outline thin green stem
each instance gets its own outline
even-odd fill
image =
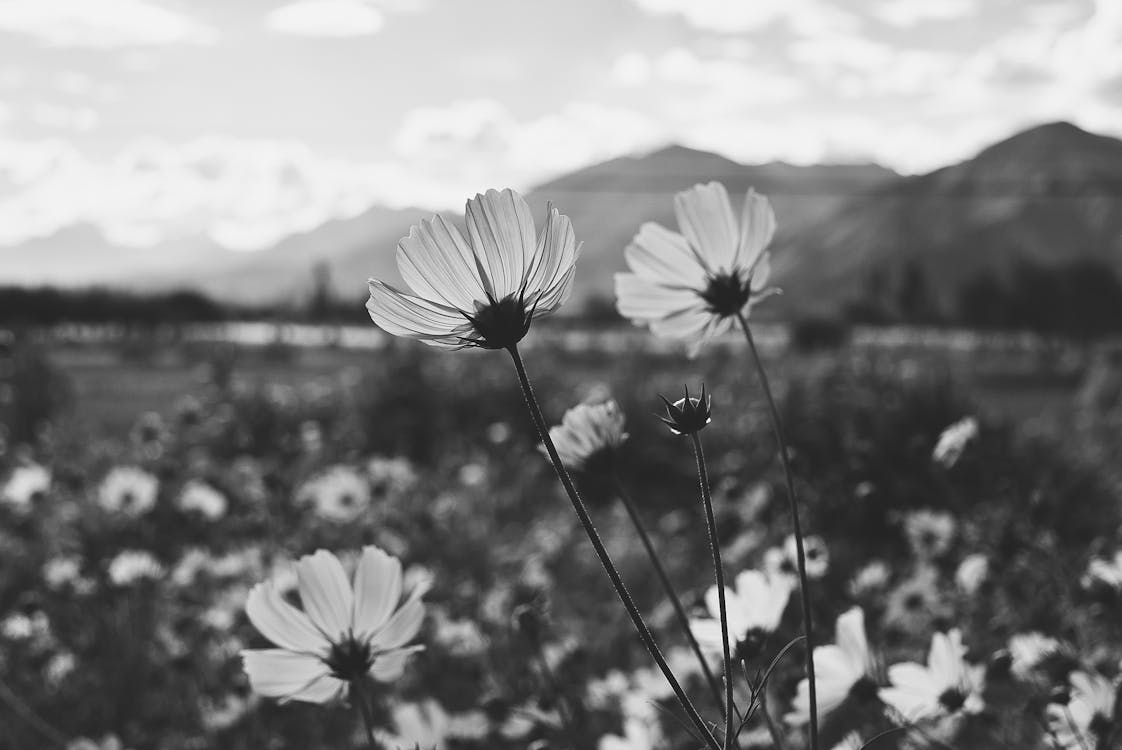
[[[712,750],[720,750],[719,744],[679,683],[666,661],[612,561],[571,478],[564,466],[549,434],[549,430],[535,396],[523,362],[516,346],[512,345],[508,350],[512,358],[529,412],[556,472],[585,531],[601,563],[643,643],[663,674],[692,723]]]
[[[800,585],[800,599],[805,639],[805,661],[809,693],[809,714],[810,750],[819,750],[818,729],[817,688],[813,657],[812,617],[802,529],[786,443],[779,414],[771,391],[769,382],[746,319],[742,313],[737,313],[737,318],[748,343],[752,358],[768,405],[771,424],[777,444],[785,479],[796,547],[797,568]]]
[[[613,472],[612,477],[614,488],[625,508],[668,598],[672,604],[687,639],[702,668],[705,678],[721,711],[723,719],[725,712],[725,707],[719,683],[701,649],[691,629],[689,618],[669,579],[668,575],[655,550],[653,544],[640,519],[634,503],[618,475]]]
[[[733,723],[734,702],[733,695],[732,659],[729,642],[728,621],[726,603],[724,574],[713,509],[706,463],[702,443],[698,431],[690,434],[696,460],[702,503],[705,511],[709,544],[711,549],[718,600],[722,640],[726,702],[724,746],[726,750],[732,747],[734,742]]]
[[[366,731],[369,750],[380,750],[380,747],[376,740],[373,725],[373,721],[367,700],[363,680],[361,679],[352,680],[350,684],[353,694],[353,700],[358,706],[364,725]]]

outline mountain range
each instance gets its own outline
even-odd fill
[[[526,196],[539,220],[549,200],[572,219],[578,238],[585,242],[570,310],[610,304],[613,272],[625,269],[623,250],[643,221],[656,221],[674,229],[673,193],[699,182],[719,180],[736,196],[752,186],[772,199],[780,226],[773,244],[773,279],[785,292],[772,307],[780,315],[836,311],[868,291],[870,284],[898,285],[904,273],[923,273],[935,306],[949,307],[964,283],[982,272],[1000,280],[1009,278],[1019,263],[1045,267],[1092,259],[1122,274],[1122,140],[1089,133],[1065,122],[1037,126],[984,149],[972,159],[919,176],[901,176],[880,166],[864,164],[798,166],[782,163],[745,165],[711,153],[674,145],[642,156],[618,158],[567,174],[536,187]],[[396,241],[431,210],[374,207],[355,217],[330,221],[309,232],[289,236],[272,247],[252,253],[226,251],[205,237],[180,239],[166,246],[129,251],[114,247],[93,226],[77,225],[15,247],[0,249],[0,278],[8,283],[105,284],[145,288],[183,286],[199,288],[222,299],[241,302],[302,301],[310,292],[313,265],[326,264],[337,296],[363,301],[368,276],[400,281],[395,262]],[[446,216],[462,226],[462,217]]]

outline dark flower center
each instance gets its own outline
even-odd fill
[[[465,315],[480,338],[470,343],[485,349],[505,349],[515,345],[527,334],[534,310],[526,310],[523,294],[512,294],[498,301],[492,301],[486,305],[479,305],[475,315]]]
[[[750,285],[746,280],[742,280],[737,273],[733,272],[710,277],[707,288],[701,294],[711,312],[722,317],[734,315],[740,312],[750,299],[751,293]]]
[[[966,701],[966,695],[960,690],[956,688],[949,688],[940,695],[938,700],[940,704],[944,706],[948,713],[954,713],[963,707]]]
[[[376,657],[368,642],[358,642],[353,636],[349,636],[340,642],[333,643],[330,651],[324,661],[331,670],[333,676],[348,682],[360,679],[367,673],[374,662]]]
[[[736,660],[747,661],[760,654],[766,642],[768,633],[759,628],[752,628],[738,641],[733,655]]]
[[[854,683],[850,689],[849,696],[858,702],[863,703],[871,702],[877,698],[879,689],[876,683],[867,676],[863,676]]]
[[[1113,723],[1110,718],[1096,711],[1088,725],[1089,730],[1100,743],[1097,747],[1106,748],[1105,742],[1111,733]]]
[[[136,496],[130,491],[124,491],[121,496],[121,507],[124,509],[130,509],[136,502]]]
[[[911,612],[917,612],[922,608],[925,602],[924,596],[917,592],[906,596],[903,601],[903,605],[905,609]]]

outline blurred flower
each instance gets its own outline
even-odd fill
[[[775,218],[767,198],[750,189],[746,195],[741,220],[737,223],[726,188],[718,182],[697,185],[675,195],[675,212],[682,235],[650,222],[643,224],[625,253],[631,272],[614,275],[619,313],[637,325],[648,325],[655,335],[687,342],[691,355],[696,354],[705,341],[728,331],[736,324],[736,316],[748,317],[753,307],[772,293],[766,286],[770,272],[769,252],[764,252],[776,229]]]
[[[849,732],[838,744],[834,746],[833,750],[863,750],[866,745],[860,736],[855,732]]]
[[[197,512],[207,519],[213,521],[222,518],[227,510],[227,499],[209,484],[199,480],[191,480],[185,484],[179,496],[178,503],[181,510],[185,512]]]
[[[711,396],[706,391],[706,387],[703,383],[699,397],[691,397],[686,386],[684,397],[671,404],[664,396],[658,395],[666,407],[667,417],[660,417],[674,435],[690,435],[698,433],[711,422]]]
[[[1057,747],[1067,750],[1087,750],[1091,748],[1106,748],[1117,718],[1114,714],[1118,684],[1097,673],[1077,671],[1070,675],[1071,692],[1066,704],[1052,702],[1046,708],[1048,725]]]
[[[130,431],[130,439],[147,460],[156,460],[163,454],[164,448],[163,444],[168,439],[168,432],[159,413],[155,412],[146,412],[139,418]]]
[[[740,572],[735,579],[735,591],[726,587],[725,595],[730,646],[735,649],[734,658],[749,659],[758,653],[767,637],[777,628],[790,596],[792,585],[787,577],[770,575],[754,570]],[[723,654],[723,650],[717,586],[711,586],[704,598],[712,619],[693,619],[689,625],[702,650],[713,655]]]
[[[1115,590],[1122,590],[1122,550],[1118,550],[1112,559],[1096,558],[1089,561],[1087,570],[1081,579],[1081,583],[1084,588],[1092,588],[1098,586]]]
[[[933,460],[947,468],[954,466],[962,455],[968,443],[978,437],[979,427],[977,420],[973,417],[967,417],[949,426],[941,433],[932,455]]]
[[[1061,645],[1059,641],[1055,639],[1037,632],[1026,633],[1013,635],[1008,642],[1008,649],[1011,662],[1010,668],[1013,674],[1020,679],[1026,679],[1031,672],[1049,656],[1060,651]]]
[[[389,334],[414,338],[442,348],[456,349],[471,346],[493,349],[512,347],[526,335],[532,319],[551,313],[563,304],[571,292],[575,264],[579,251],[569,219],[550,206],[545,229],[535,243],[535,228],[530,208],[519,194],[509,188],[500,192],[492,189],[466,202],[468,241],[439,215],[412,227],[408,236],[398,242],[398,270],[413,293],[404,293],[381,281],[370,279],[367,309],[373,321]]]
[[[51,590],[58,590],[71,583],[79,577],[81,568],[81,559],[74,556],[64,556],[50,558],[44,565],[42,571],[44,581]]]
[[[582,471],[600,466],[610,461],[612,453],[629,437],[624,430],[625,418],[614,399],[595,404],[582,403],[565,411],[561,424],[550,428],[550,436],[565,467],[571,471]],[[544,446],[538,448],[544,453]]]
[[[981,696],[983,669],[966,663],[964,659],[965,651],[958,628],[946,633],[934,633],[926,666],[911,662],[892,665],[888,669],[888,677],[893,686],[879,689],[879,697],[907,721],[914,721],[959,713],[978,713],[985,707]]]
[[[656,750],[664,745],[665,741],[657,720],[647,720],[636,718],[626,718],[623,723],[624,736],[610,734],[600,737],[598,744],[598,750]]]
[[[67,677],[73,672],[76,666],[76,660],[74,654],[68,651],[61,651],[51,656],[44,668],[44,675],[49,685],[57,688],[62,682]]]
[[[50,486],[51,480],[51,474],[49,470],[38,464],[19,465],[14,468],[0,493],[0,498],[4,503],[21,510],[29,507],[33,500],[46,494]]]
[[[875,664],[871,656],[866,639],[863,609],[854,606],[837,618],[835,630],[835,644],[816,647],[813,654],[813,659],[817,683],[817,706],[819,715],[824,716],[838,708],[850,695],[859,700],[869,700],[876,697]],[[798,684],[791,712],[784,717],[789,724],[802,725],[809,721],[810,698],[808,682],[804,678]]]
[[[868,563],[858,570],[849,584],[849,590],[852,596],[861,597],[878,591],[886,586],[890,580],[891,574],[889,567],[884,561],[874,560]]]
[[[257,584],[249,594],[245,612],[259,632],[280,648],[242,651],[244,667],[254,690],[265,697],[323,703],[345,694],[349,683],[370,676],[381,682],[395,680],[403,673],[407,657],[421,646],[405,646],[420,631],[425,609],[420,599],[426,589],[416,588],[403,603],[401,562],[373,546],[365,546],[357,566],[352,586],[338,558],[323,549],[296,562],[300,598],[306,611],[302,612],[285,602],[271,582]]]
[[[413,487],[418,480],[417,473],[412,464],[407,458],[397,457],[373,456],[366,464],[367,472],[370,482],[377,491],[383,494],[393,494],[407,491]]]
[[[126,750],[121,741],[114,735],[107,735],[99,742],[94,741],[84,737],[76,739],[67,744],[66,750]]]
[[[260,468],[256,460],[248,456],[241,456],[234,460],[230,469],[232,477],[233,486],[238,495],[254,503],[260,503],[265,500],[267,493]]]
[[[960,563],[955,574],[955,580],[960,592],[971,596],[975,594],[987,578],[989,571],[989,565],[988,558],[982,554],[977,553],[966,556]]]
[[[487,648],[487,640],[477,624],[471,619],[450,619],[441,611],[437,615],[433,639],[444,648],[453,656],[464,657],[482,654]]]
[[[100,485],[98,497],[99,503],[104,510],[113,513],[121,513],[127,516],[136,517],[149,512],[155,505],[158,487],[158,481],[156,477],[138,468],[127,466],[113,468],[106,476]]]
[[[829,570],[829,552],[824,539],[819,536],[813,535],[804,537],[804,552],[807,577],[812,580],[821,579]],[[783,556],[785,563],[783,570],[797,576],[797,543],[794,535],[788,535],[784,541],[783,550]]]
[[[199,713],[201,723],[206,730],[212,732],[224,730],[236,724],[242,717],[246,715],[252,706],[250,700],[239,695],[227,694],[216,701],[210,700],[205,700],[201,702]]]
[[[370,501],[370,491],[367,479],[348,465],[335,465],[304,483],[296,493],[299,502],[312,504],[320,517],[330,520],[344,523],[353,521],[367,511]]]
[[[481,485],[487,479],[487,471],[486,467],[479,463],[474,462],[464,464],[458,472],[458,478],[461,484],[469,487]]]
[[[312,454],[319,453],[323,447],[323,439],[322,430],[318,422],[311,420],[305,420],[300,427],[301,444],[305,453]]]
[[[910,577],[902,582],[889,593],[884,615],[884,623],[904,632],[912,633],[924,630],[935,620],[950,613],[948,606],[939,592],[937,571],[931,566],[922,566]]]
[[[108,569],[108,574],[111,581],[118,586],[128,586],[144,579],[156,579],[162,577],[164,573],[163,567],[149,552],[140,550],[126,550],[119,553],[111,562]]]
[[[449,714],[435,701],[430,699],[422,702],[401,704],[392,709],[394,732],[378,732],[378,740],[387,748],[422,748],[436,750],[444,750],[449,739],[481,739],[486,735],[488,727],[485,716],[479,710],[458,714]]]
[[[905,519],[905,533],[913,554],[922,561],[928,561],[944,555],[949,548],[955,532],[955,520],[949,513],[926,510],[910,512]]]

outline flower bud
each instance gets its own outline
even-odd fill
[[[711,396],[707,393],[704,383],[699,397],[690,397],[688,390],[685,386],[685,396],[672,404],[663,396],[659,396],[666,406],[667,417],[659,417],[675,435],[692,435],[697,433],[711,422]]]

